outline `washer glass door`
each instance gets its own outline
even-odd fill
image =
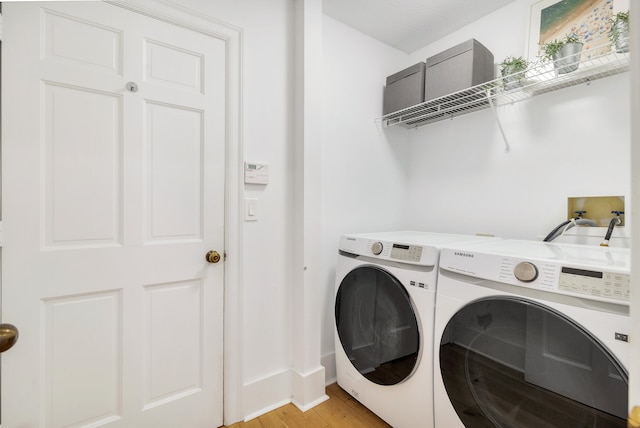
[[[336,294],[335,317],[337,332],[344,351],[353,365],[365,378],[379,385],[391,385],[399,383],[411,376],[417,364],[419,352],[420,340],[417,317],[413,305],[406,289],[395,277],[385,270],[375,266],[361,266],[348,273],[342,281]]]
[[[628,394],[627,373],[612,353],[594,336],[564,315],[550,308],[528,300],[504,297],[485,299],[468,304],[457,312],[449,321],[440,340],[439,357],[442,378],[449,398],[459,417],[467,428],[478,427],[626,427]]]

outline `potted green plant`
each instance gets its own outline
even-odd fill
[[[555,39],[542,45],[542,55],[541,57],[543,61],[552,61],[554,65],[557,74],[564,74],[574,71],[579,67],[580,57],[583,45],[579,40],[578,36],[574,34],[568,34],[560,40]]]
[[[625,12],[619,12],[613,17],[609,34],[609,38],[614,46],[617,53],[629,52],[629,11]]]
[[[529,61],[521,57],[507,56],[499,65],[499,67],[502,78],[502,84],[505,90],[510,90],[522,86],[522,81],[525,77],[525,73],[529,65]]]

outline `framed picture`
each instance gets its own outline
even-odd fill
[[[591,56],[605,54],[610,50],[608,46],[609,42],[608,36],[614,11],[614,0],[533,0],[531,6],[527,57],[531,61],[538,61],[540,53],[540,46],[550,41],[563,39],[567,34],[575,34],[583,44],[582,55]]]

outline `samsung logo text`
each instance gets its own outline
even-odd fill
[[[474,258],[474,254],[462,252],[455,251],[457,252],[454,252],[454,255],[457,256],[470,258]]]

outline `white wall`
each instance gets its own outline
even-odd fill
[[[409,190],[410,216],[407,221],[410,228],[467,233],[490,233],[507,238],[539,239],[566,218],[567,197],[624,195],[630,207],[630,151],[629,72],[536,97],[529,100],[499,108],[498,113],[512,151],[505,153],[505,146],[492,113],[489,109],[421,128],[410,134],[410,185]],[[475,38],[493,52],[496,64],[509,55],[526,56],[528,13],[529,1],[518,1],[412,55],[412,61],[423,60],[447,47]],[[613,233],[628,235],[629,226]]]
[[[398,64],[406,58],[405,54],[364,35],[325,15],[323,22],[323,61],[324,91],[322,115],[322,250],[325,294],[323,303],[322,352],[328,382],[335,378],[333,331],[333,310],[335,265],[339,238],[344,233],[368,232],[386,229],[396,229],[402,226],[407,197],[405,190],[408,184],[406,172],[407,160],[407,135],[399,130],[383,130],[373,120],[382,115],[383,77],[396,71]]]
[[[567,197],[615,195],[625,195],[627,205],[630,201],[629,129],[630,125],[628,73],[544,95],[516,104],[500,108],[498,113],[511,148],[508,154],[491,111],[487,110],[422,128],[411,134],[411,150],[408,222],[411,228],[464,233],[489,233],[508,238],[539,239],[566,218]],[[618,228],[615,234],[624,232]]]

